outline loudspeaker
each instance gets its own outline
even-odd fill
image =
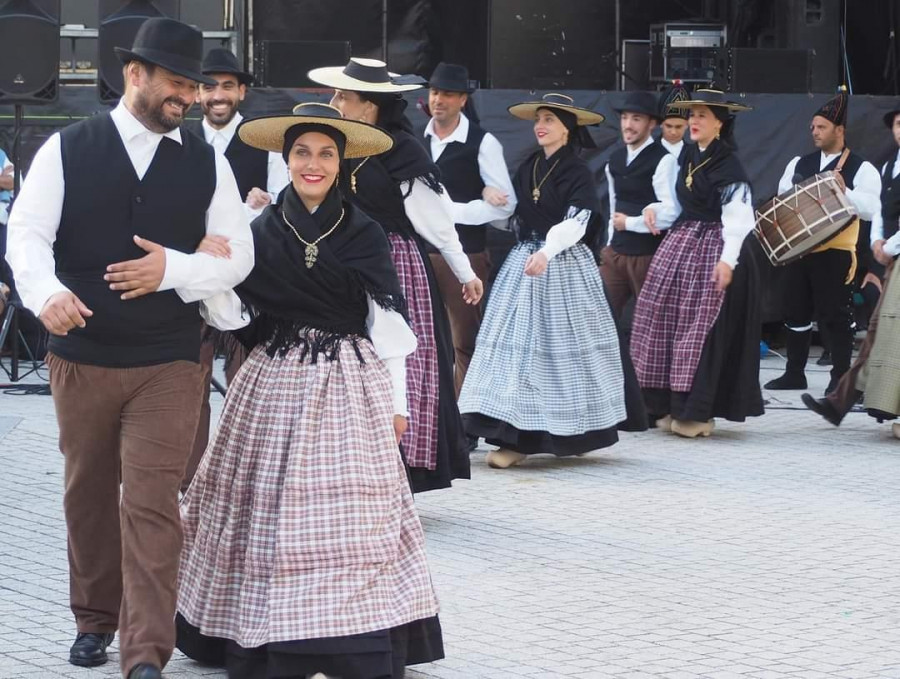
[[[122,64],[114,51],[114,47],[130,48],[140,26],[147,18],[164,17],[180,19],[180,0],[99,0],[98,66],[98,95],[102,103],[115,104],[123,94],[124,86]]]
[[[841,0],[780,0],[774,3],[776,43],[778,47],[812,49],[816,54],[813,62],[811,92],[830,93],[835,91],[842,79],[840,75],[840,46]]]
[[[651,89],[650,82],[650,40],[622,40],[622,46],[620,91],[645,91]]]
[[[614,89],[616,81],[615,3],[610,1],[584,0],[571,0],[552,2],[545,0],[493,0],[490,4],[489,34],[488,83],[492,88],[526,89]]]
[[[0,43],[3,47],[4,55],[0,60],[0,104],[31,104],[53,102],[58,98],[59,61],[60,49],[60,0],[9,0],[0,6]]]
[[[321,85],[310,81],[306,76],[307,72],[317,67],[342,65],[349,61],[351,54],[351,45],[349,41],[285,41],[261,40],[256,43],[254,71],[257,85],[273,87],[304,88],[320,88]]]
[[[718,72],[716,81],[727,83],[727,89],[734,92],[765,93],[809,93],[811,89],[811,78],[814,66],[814,51],[805,49],[732,48],[728,50],[728,64],[726,76],[723,80]]]

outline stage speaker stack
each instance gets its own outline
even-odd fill
[[[60,0],[8,0],[0,4],[0,43],[3,47],[3,55],[0,59],[0,104],[39,104],[57,101],[58,95],[60,40]]]
[[[122,64],[114,51],[114,47],[130,48],[140,26],[146,19],[157,17],[180,18],[180,0],[99,0],[98,69],[98,93],[101,103],[114,104],[122,97],[124,86]]]
[[[814,54],[811,69],[810,91],[820,93],[834,92],[841,81],[840,48],[841,0],[779,0],[773,3],[776,43],[778,47],[794,49],[812,50]],[[782,67],[789,67],[786,63]]]

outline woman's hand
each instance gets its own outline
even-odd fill
[[[229,239],[223,236],[211,235],[206,235],[197,247],[196,252],[202,252],[217,258],[223,258],[230,259],[232,252],[229,243]]]
[[[502,207],[508,205],[508,195],[498,188],[490,186],[485,186],[482,193],[483,199],[491,205],[495,207]]]
[[[465,302],[470,305],[477,305],[483,297],[484,289],[483,282],[477,277],[462,286],[462,294]]]
[[[649,207],[644,209],[643,214],[643,220],[650,233],[655,236],[659,236],[660,232],[656,227],[656,217],[654,209]]]
[[[531,276],[537,276],[542,274],[546,271],[548,264],[547,256],[539,251],[531,255],[528,259],[524,268],[524,274]]]
[[[397,442],[399,443],[403,435],[408,430],[408,419],[401,415],[394,415],[393,424]]]
[[[712,277],[712,281],[715,283],[717,291],[724,291],[731,283],[733,275],[733,270],[730,265],[723,261],[719,261],[716,265]]]

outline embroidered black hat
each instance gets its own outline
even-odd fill
[[[837,95],[828,101],[815,113],[813,117],[819,116],[823,117],[836,125],[846,126],[849,98],[845,90],[842,89]]]
[[[658,121],[660,117],[657,99],[654,95],[648,92],[630,92],[623,105],[613,109],[619,114],[626,112],[642,114],[646,115]]]
[[[687,109],[671,106],[680,102],[689,100],[690,96],[688,90],[677,80],[663,95],[660,108],[660,112],[662,119],[675,118],[687,119]]]
[[[460,92],[470,94],[474,92],[477,88],[476,84],[469,79],[468,69],[462,65],[440,62],[436,67],[428,83],[429,87],[450,92]]]
[[[204,75],[223,74],[228,74],[236,76],[240,84],[247,85],[252,84],[254,79],[252,75],[242,70],[235,55],[229,50],[225,48],[214,48],[209,51],[204,58],[202,65],[202,72]]]
[[[139,28],[131,48],[115,47],[114,51],[124,64],[135,60],[162,67],[176,74],[199,83],[215,85],[217,81],[202,74],[203,38],[202,34],[198,29],[173,19],[161,17],[147,19]]]

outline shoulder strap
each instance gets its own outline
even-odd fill
[[[841,172],[845,163],[849,156],[851,151],[849,147],[845,147],[838,161],[837,165],[835,169],[836,172]]]

